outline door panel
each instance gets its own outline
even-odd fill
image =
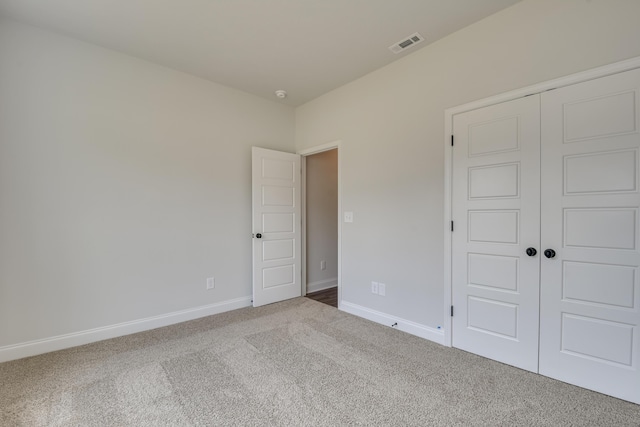
[[[468,283],[470,286],[495,288],[514,292],[518,292],[518,257],[512,257],[469,253],[467,265],[468,271]]]
[[[258,306],[301,296],[301,278],[300,181],[300,159],[298,155],[253,147],[252,152],[253,171],[252,169],[253,241],[253,305]]]
[[[516,198],[520,195],[518,194],[519,186],[519,163],[512,163],[512,164],[488,166],[469,168],[469,199]]]
[[[640,306],[638,228],[640,199],[638,191],[638,150],[640,146],[638,93],[640,89],[640,70],[635,70],[547,92],[542,95],[542,216],[541,237],[543,248],[555,249],[555,258],[541,258],[540,373],[570,383],[635,402],[640,404]]]
[[[624,150],[565,156],[564,161],[564,192],[568,195],[575,195],[601,193],[610,193],[633,192],[637,191],[637,176],[638,150]]]
[[[518,317],[517,315],[518,305],[492,299],[485,299],[472,296],[468,296],[467,301],[467,327],[472,330],[478,331],[495,335],[510,339],[518,339],[517,323]]]
[[[453,321],[453,346],[528,370],[536,372],[538,365],[539,255],[529,258],[525,253],[527,246],[539,249],[540,177],[539,149],[540,145],[539,108],[539,95],[528,97],[454,116],[453,183],[453,217],[454,223],[452,268],[454,316]]]

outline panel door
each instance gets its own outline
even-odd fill
[[[253,147],[252,152],[252,210],[253,232],[253,307],[301,296],[301,214],[300,199],[301,181],[300,156],[293,154]]]
[[[543,248],[555,250],[555,258],[543,257],[541,263],[541,310],[540,373],[570,383],[635,402],[640,404],[640,309],[638,223],[640,201],[638,189],[638,166],[640,106],[639,101],[640,69],[543,93],[542,98],[542,219],[541,236]]]
[[[453,122],[455,142],[453,149],[452,206],[454,229],[452,236],[452,297],[454,308],[452,340],[455,347],[534,372],[538,370],[539,254],[526,256],[527,248],[539,249],[540,151],[539,94],[456,115]]]

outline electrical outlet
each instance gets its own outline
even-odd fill
[[[378,294],[381,296],[386,296],[386,285],[383,283],[378,283]]]
[[[378,293],[379,285],[377,282],[373,282],[372,280],[371,285],[371,292],[375,294],[377,294]]]
[[[215,281],[214,277],[211,277],[206,279],[206,288],[207,290],[211,290],[215,288]]]
[[[344,212],[344,222],[347,223],[352,223],[354,220],[354,216],[353,212]]]
[[[326,261],[322,260],[320,263],[320,269],[322,270],[326,270]]]

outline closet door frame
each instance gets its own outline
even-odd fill
[[[444,139],[445,153],[444,178],[445,182],[444,225],[444,292],[443,311],[444,315],[443,324],[443,344],[452,347],[452,319],[450,315],[452,304],[452,233],[451,229],[452,213],[452,185],[453,163],[452,146],[453,120],[454,115],[516,99],[529,95],[536,94],[566,86],[575,84],[634,69],[640,68],[640,56],[604,66],[515,90],[451,108],[445,110],[445,126]]]

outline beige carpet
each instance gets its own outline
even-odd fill
[[[341,312],[329,306],[302,298],[255,309],[247,308],[178,325],[21,360],[0,364],[0,426],[339,426],[346,425],[414,426],[536,426],[640,426],[640,406],[581,389],[454,349],[447,348]]]

